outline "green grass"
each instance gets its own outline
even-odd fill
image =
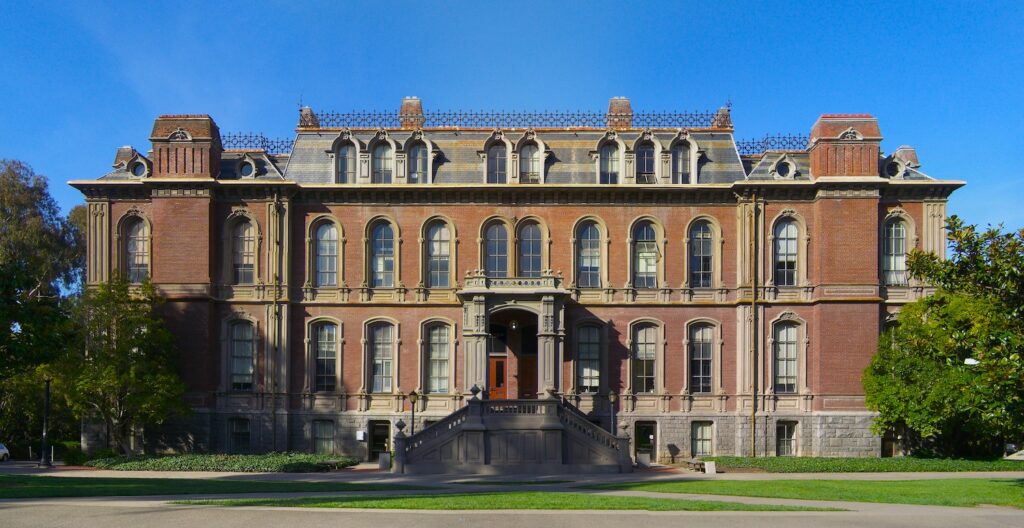
[[[176,504],[235,506],[390,509],[436,510],[637,510],[660,511],[831,511],[826,509],[765,505],[752,505],[726,502],[615,496],[577,493],[525,492],[504,492],[500,493],[468,493],[425,495],[299,498],[289,499],[246,499],[177,501]]]
[[[718,462],[718,469],[754,469],[777,473],[816,472],[952,472],[975,471],[1024,471],[1024,461],[1014,461],[999,459],[989,460],[941,459],[906,457],[878,458],[868,458],[762,457],[758,458],[721,456],[705,458]]]
[[[450,482],[451,484],[464,485],[484,485],[507,486],[524,486],[537,485],[562,484],[576,482],[572,480],[535,480],[531,481],[511,480],[506,481],[502,480],[466,480]]]
[[[203,494],[295,492],[344,492],[430,489],[425,487],[379,484],[362,484],[327,482],[312,482],[240,480],[189,479],[60,477],[16,475],[0,475],[0,498],[84,497],[97,496],[129,496]]]
[[[96,459],[86,464],[101,469],[131,471],[219,471],[242,472],[313,472],[352,466],[359,462],[351,457],[302,453],[270,453],[255,455],[202,454],[190,454],[163,456],[119,457]]]
[[[1008,506],[1024,509],[1024,479],[937,479],[929,480],[862,481],[822,480],[763,480],[753,481],[707,480],[618,483],[597,485],[592,488],[673,493],[707,494],[754,497],[908,504],[970,507],[985,504]]]

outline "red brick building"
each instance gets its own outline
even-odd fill
[[[878,122],[867,114],[823,114],[808,136],[736,142],[728,108],[706,114],[634,113],[627,98],[612,98],[607,114],[424,112],[418,98],[406,98],[398,112],[334,114],[303,108],[294,141],[279,144],[254,136],[223,137],[207,115],[165,115],[156,119],[147,156],[128,146],[118,150],[113,172],[94,180],[71,182],[86,195],[89,206],[88,283],[103,281],[116,271],[138,281],[150,278],[168,300],[165,316],[178,341],[179,365],[195,413],[145,437],[152,446],[218,451],[319,450],[366,456],[384,449],[398,417],[409,423],[414,390],[417,430],[463,407],[475,384],[488,399],[558,398],[581,410],[592,422],[630,436],[633,450],[665,460],[708,454],[748,454],[752,438],[759,454],[878,456],[882,440],[871,433],[860,381],[884,324],[901,305],[928,292],[905,275],[905,253],[914,247],[943,254],[946,199],[962,182],[934,179],[922,173],[913,148],[883,154]]]

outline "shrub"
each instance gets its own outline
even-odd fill
[[[72,446],[74,447],[67,448],[64,453],[63,458],[65,465],[74,466],[79,466],[84,465],[88,458],[86,454],[77,446]]]
[[[188,454],[165,456],[143,456],[131,458],[117,456],[92,460],[87,464],[100,469],[131,471],[220,471],[243,472],[314,472],[347,467],[354,465],[359,462],[351,457],[302,453],[270,453],[257,455],[221,454]]]

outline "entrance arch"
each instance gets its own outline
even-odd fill
[[[538,395],[538,314],[523,309],[514,308],[494,311],[490,316],[489,327],[488,364],[488,399],[536,399]]]

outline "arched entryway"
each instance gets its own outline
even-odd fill
[[[504,309],[491,314],[489,324],[488,353],[488,399],[536,399],[538,395],[538,322],[536,313],[521,309]]]

